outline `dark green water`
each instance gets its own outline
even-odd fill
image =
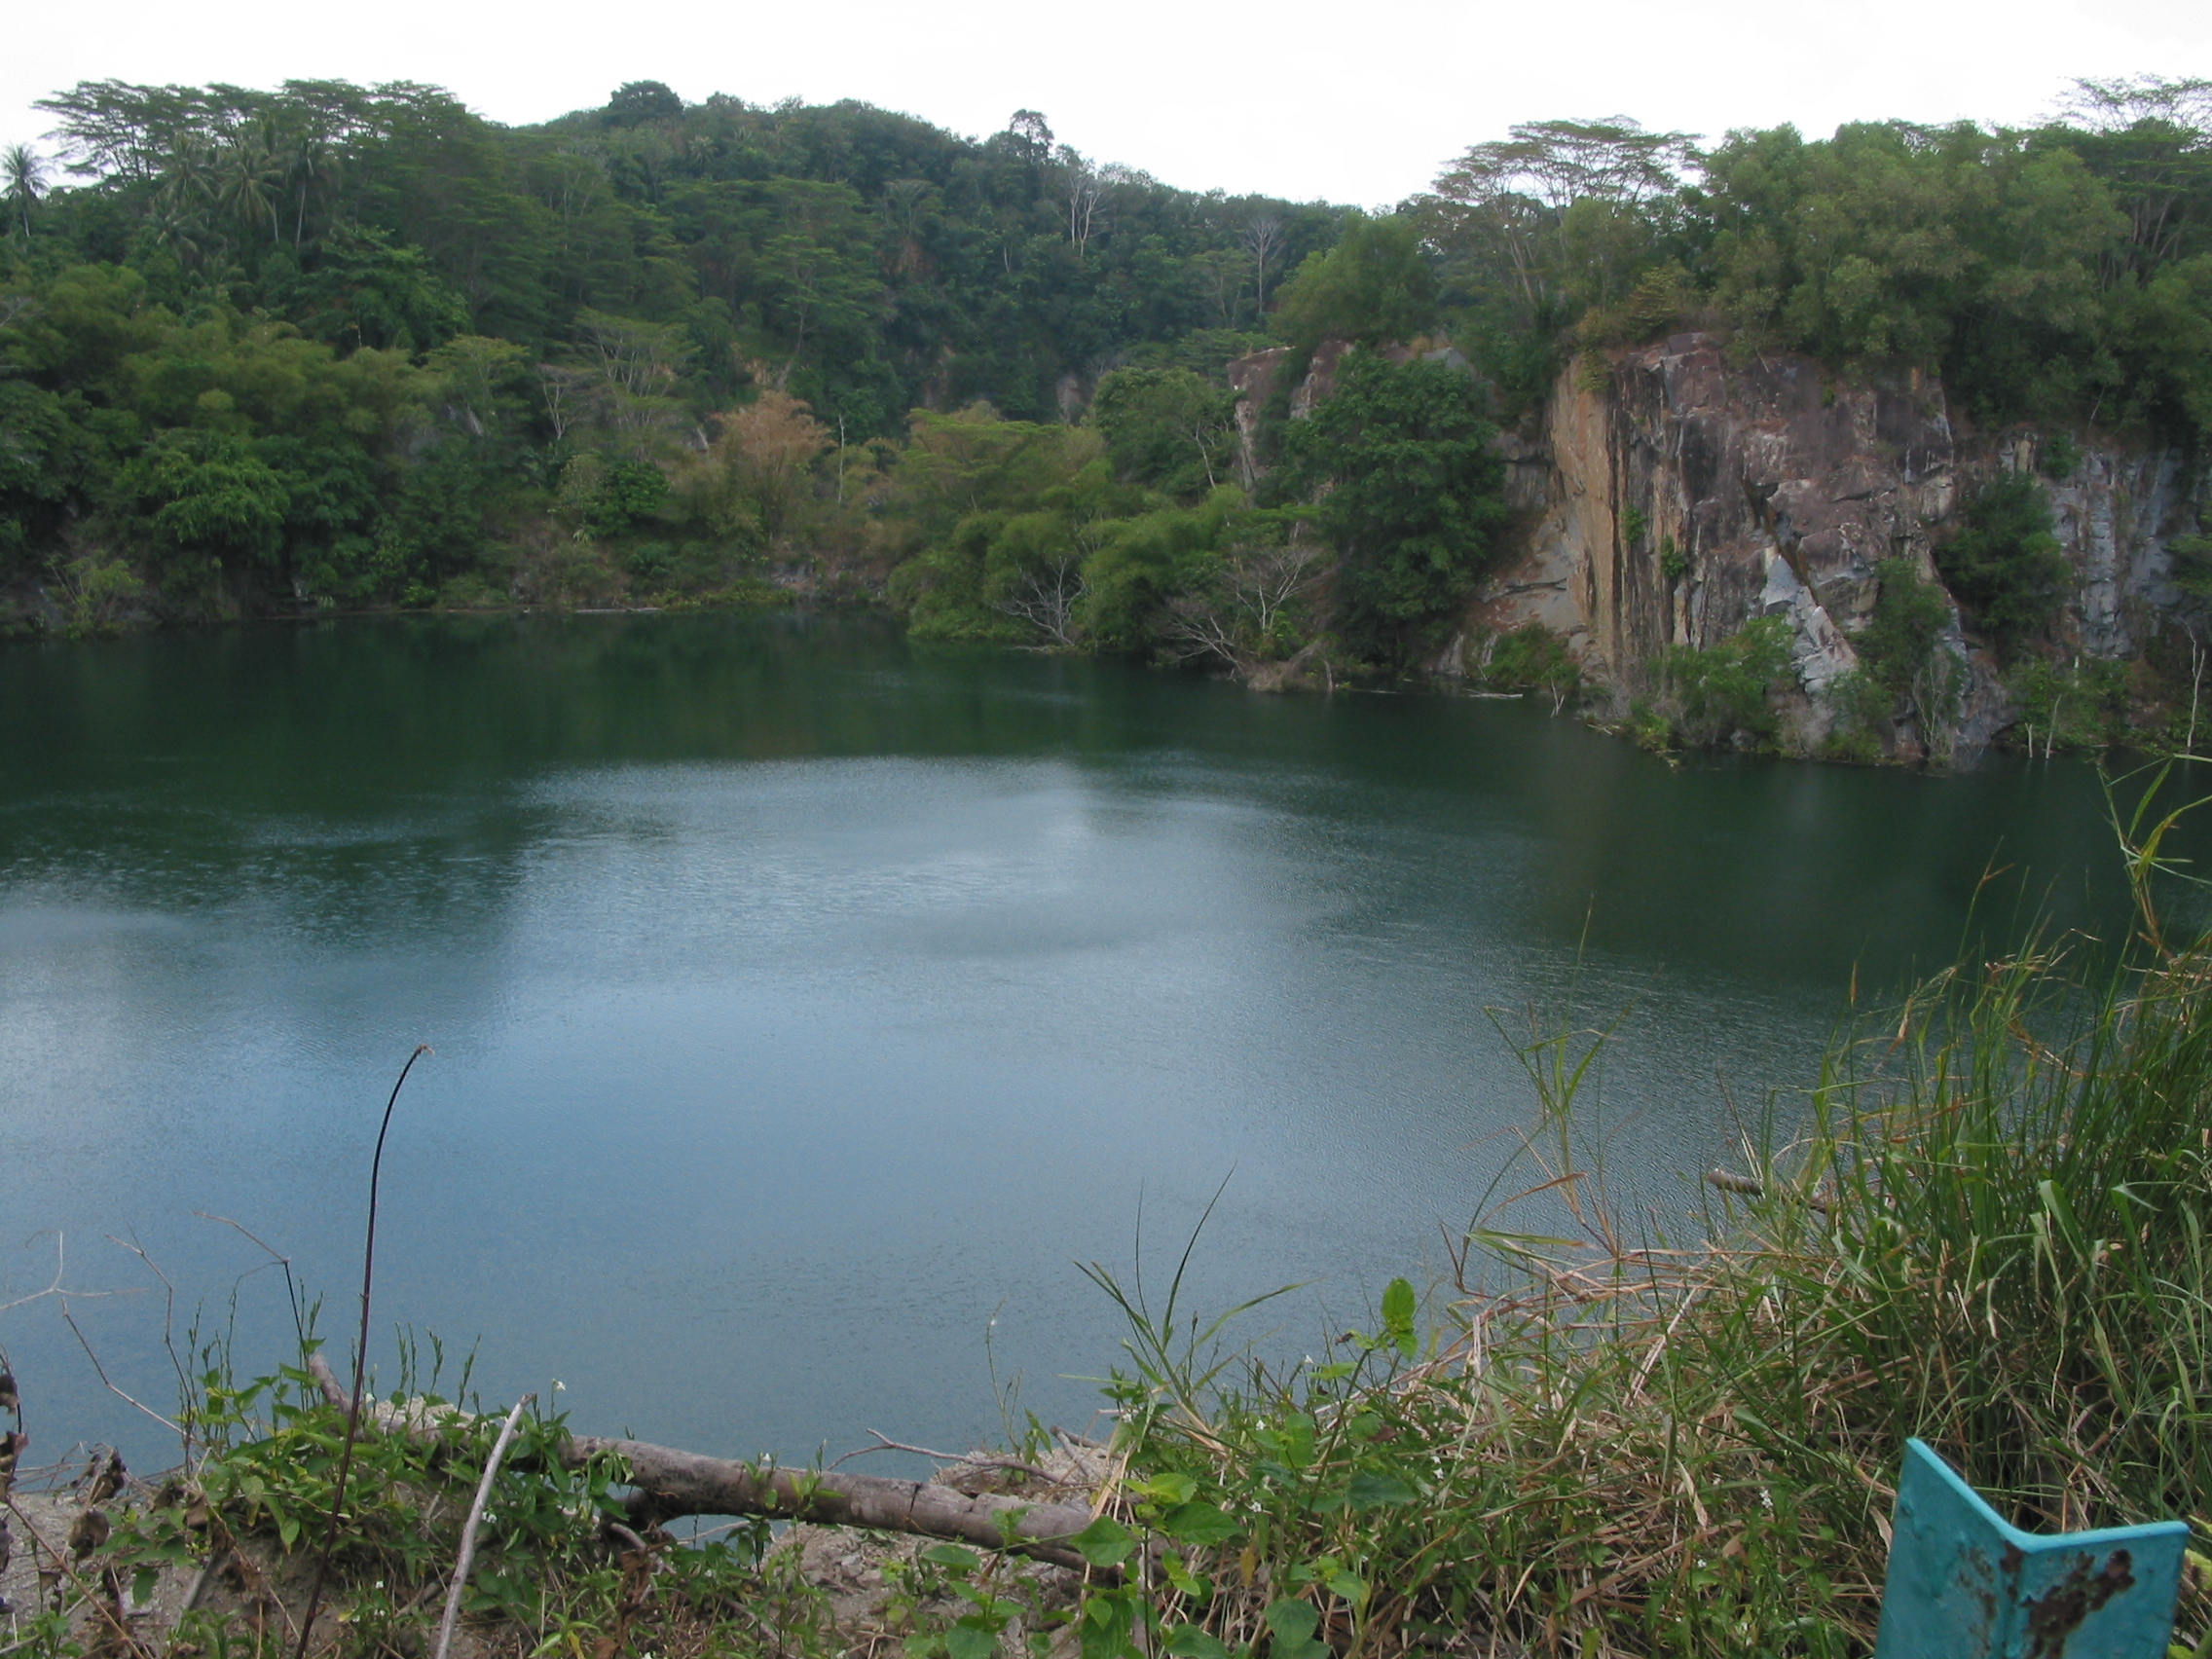
[[[108,1291],[151,1282],[103,1234],[132,1236],[214,1316],[259,1253],[194,1210],[230,1216],[286,1252],[345,1323],[376,1112],[413,1044],[434,1045],[402,1100],[387,1163],[376,1355],[388,1369],[399,1323],[480,1348],[477,1382],[502,1398],[559,1378],[577,1424],[743,1455],[893,1438],[964,1446],[995,1424],[984,1342],[1047,1421],[1087,1419],[1118,1327],[1073,1262],[1129,1263],[1141,1209],[1149,1244],[1166,1251],[1230,1175],[1194,1271],[1201,1303],[1313,1278],[1262,1328],[1295,1346],[1344,1325],[1392,1272],[1428,1273],[1500,1164],[1531,1098],[1485,1006],[1559,1005],[1570,973],[1587,1011],[1632,1010],[1604,1084],[1614,1180],[1676,1211],[1768,1087],[1803,1079],[1857,973],[1867,988],[1950,957],[1991,862],[2013,866],[1983,900],[2000,916],[2027,890],[2064,924],[2111,923],[2116,893],[2100,793],[2085,767],[1999,761],[1952,778],[1745,761],[1677,768],[1522,704],[1407,697],[1273,698],[1124,665],[924,650],[866,620],[587,617],[365,622],[0,649],[0,1302],[45,1286],[63,1232],[70,1286]],[[161,1433],[100,1389],[50,1298],[0,1314],[43,1456],[96,1437],[160,1461]],[[119,1383],[166,1404],[158,1295],[74,1304]],[[240,1291],[240,1360],[274,1363],[288,1319],[273,1273]]]

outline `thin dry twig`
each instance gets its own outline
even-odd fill
[[[230,1218],[205,1211],[196,1210],[192,1214],[202,1219],[232,1228],[269,1255],[272,1261],[262,1266],[276,1265],[282,1270],[286,1281],[288,1302],[292,1311],[299,1340],[304,1346],[307,1338],[297,1289],[291,1270],[291,1259],[283,1255],[241,1224]]]
[[[447,1659],[460,1611],[461,1600],[472,1566],[478,1533],[494,1482],[524,1412],[535,1396],[526,1393],[509,1412],[494,1444],[464,1526],[455,1573],[446,1601],[433,1659]]]
[[[185,1438],[189,1456],[189,1435],[181,1425],[144,1404],[116,1384],[108,1377],[96,1353],[68,1309],[67,1301],[70,1293],[63,1293],[61,1315],[84,1350],[103,1384],[113,1393],[149,1418]]]
[[[50,1297],[71,1297],[85,1299],[140,1294],[136,1291],[71,1291],[64,1288],[62,1281],[65,1276],[65,1235],[60,1230],[54,1230],[56,1248],[56,1267],[54,1280],[44,1289],[0,1305],[0,1314]]]
[[[848,1452],[829,1466],[833,1468],[854,1457],[885,1451],[898,1451],[921,1456],[948,1463],[984,1468],[1002,1468],[1026,1474],[1038,1479],[1056,1483],[1058,1478],[1036,1465],[1018,1459],[983,1454],[955,1455],[892,1440],[870,1427],[866,1429],[880,1444]]]
[[[192,1389],[183,1361],[177,1352],[174,1341],[175,1287],[147,1251],[133,1240],[123,1238],[111,1234],[106,1235],[111,1242],[138,1257],[142,1264],[160,1282],[165,1292],[164,1346],[177,1382],[179,1399],[189,1401],[192,1396]],[[180,1425],[184,1462],[188,1470],[192,1464],[193,1436],[189,1425]]]

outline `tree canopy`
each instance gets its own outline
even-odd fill
[[[661,82],[627,82],[602,106],[524,129],[490,124],[436,87],[295,80],[276,90],[85,82],[47,100],[59,147],[0,153],[0,608],[38,584],[144,595],[167,615],[362,604],[748,600],[799,590],[891,596],[929,633],[1199,655],[1248,670],[1326,635],[1375,665],[1405,666],[1443,639],[1487,562],[1500,510],[1491,424],[1530,408],[1572,355],[1702,326],[1741,352],[1804,351],[1838,373],[1903,364],[1940,375],[1969,424],[2104,427],[2196,445],[2212,430],[2212,83],[2146,78],[2083,83],[2063,117],[2031,129],[1871,123],[1810,139],[1788,126],[1702,140],[1619,117],[1524,122],[1447,164],[1432,190],[1385,213],[1185,190],[1082,155],[1029,108],[979,139],[865,104],[686,103]],[[1944,571],[1981,628],[2015,645],[2046,625],[2059,586],[2032,480],[1992,492],[1943,548]],[[1274,401],[1238,412],[1229,363],[1279,341]],[[1334,394],[1290,421],[1290,388],[1325,341],[1345,350]],[[1278,470],[1252,499],[1253,461]]]

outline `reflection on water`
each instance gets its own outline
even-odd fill
[[[343,1304],[375,1110],[411,1045],[428,1041],[387,1153],[378,1314],[480,1348],[477,1382],[502,1397],[560,1378],[577,1422],[732,1453],[847,1448],[873,1425],[902,1438],[963,1444],[995,1424],[983,1338],[1048,1421],[1086,1416],[1117,1332],[1073,1260],[1127,1264],[1140,1216],[1161,1246],[1234,1171],[1198,1261],[1201,1300],[1316,1279],[1275,1321],[1279,1344],[1336,1327],[1391,1272],[1430,1271],[1500,1164],[1530,1098],[1489,1009],[1633,1009],[1604,1083],[1612,1175],[1666,1211],[1772,1085],[1802,1079],[1857,974],[1872,986],[1951,955],[1986,870],[1985,919],[2030,900],[2067,926],[2116,915],[2101,797],[2086,768],[1996,762],[1950,779],[1755,761],[1669,765],[1523,705],[1417,697],[1273,698],[1128,665],[923,649],[864,619],[596,617],[373,622],[0,648],[0,1257],[10,1300],[47,1282],[62,1229],[76,1286],[142,1284],[102,1233],[131,1235],[220,1322],[232,1280],[264,1258],[195,1209],[235,1217]],[[98,1436],[160,1459],[45,1303],[0,1315],[45,1450]],[[162,1393],[159,1305],[126,1298],[76,1306],[120,1382]],[[239,1296],[241,1357],[269,1363],[287,1317],[267,1274]]]

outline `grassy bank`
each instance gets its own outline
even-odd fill
[[[1739,1186],[1679,1225],[1621,1213],[1574,1153],[1578,1105],[1604,1040],[1568,1023],[1529,1028],[1520,1045],[1543,1116],[1523,1198],[1492,1207],[1469,1233],[1453,1280],[1425,1302],[1400,1280],[1361,1330],[1287,1373],[1221,1349],[1226,1328],[1095,1274],[1130,1314],[1128,1353],[1108,1386],[1121,1418],[1092,1525],[1077,1538],[1089,1580],[948,1544],[914,1548],[878,1567],[889,1588],[864,1627],[835,1616],[833,1588],[757,1521],[693,1545],[649,1530],[621,1502],[619,1465],[559,1468],[556,1421],[534,1421],[497,1482],[467,1611],[474,1651],[555,1656],[902,1650],[913,1659],[988,1659],[994,1651],[1282,1659],[1452,1653],[1845,1655],[1870,1647],[1904,1437],[1926,1437],[2016,1523],[2042,1530],[2180,1517],[2210,1532],[2212,1369],[2212,943],[2168,931],[2157,909],[2164,824],[2148,808],[2120,828],[2140,907],[2126,939],[2051,940],[1997,962],[1963,964],[1837,1041],[1784,1137],[1752,1135]],[[240,1386],[207,1349],[187,1389],[192,1469],[113,1515],[41,1592],[76,1616],[18,1606],[14,1650],[46,1659],[140,1647],[195,1656],[279,1652],[332,1495],[342,1418],[294,1372]],[[364,1439],[335,1559],[339,1621],[316,1635],[350,1656],[423,1659],[495,1423],[456,1419],[434,1443]],[[213,1549],[223,1590],[158,1639],[141,1635],[121,1604],[135,1579],[190,1570]],[[2180,1639],[2195,1644],[2212,1609],[2199,1582],[2185,1589]],[[1034,1475],[1001,1467],[963,1475],[1027,1493]],[[1036,1464],[1051,1447],[1037,1424],[1011,1456]]]
[[[1552,1127],[1544,1189],[1573,1221],[1566,1236],[1528,1237],[1498,1219],[1472,1232],[1441,1336],[1417,1350],[1408,1295],[1336,1362],[1278,1379],[1251,1368],[1232,1389],[1208,1384],[1172,1316],[1139,1321],[1135,1367],[1119,1382],[1138,1516],[1176,1535],[1185,1484],[1220,1541],[1187,1530],[1187,1584],[1168,1567],[1154,1596],[1176,1652],[1197,1658],[1269,1635],[1277,1653],[1387,1653],[1473,1637],[1478,1650],[1604,1653],[1845,1654],[1870,1646],[1902,1440],[1926,1437],[2022,1527],[2062,1530],[2181,1516],[2203,1529],[2212,1473],[2205,1406],[2212,1360],[2207,1257],[2212,1192],[2212,953],[2168,936],[2154,905],[2165,825],[2147,808],[2122,832],[2140,906],[2134,936],[2111,950],[2080,939],[1952,971],[1833,1049],[1811,1089],[1808,1132],[1756,1150],[1749,1193],[1683,1237],[1612,1212],[1598,1175],[1573,1163],[1569,1125],[1602,1038],[1569,1030],[1533,1030],[1522,1052]],[[2181,1623],[2194,1634],[2205,1614],[2193,1590]]]

